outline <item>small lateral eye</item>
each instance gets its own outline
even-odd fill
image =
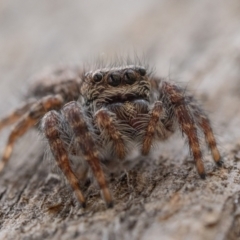
[[[146,74],[146,69],[142,67],[140,67],[137,69],[141,76],[145,76]]]
[[[121,82],[121,76],[119,74],[115,74],[113,73],[109,75],[108,80],[108,84],[110,84],[112,86],[118,86]]]
[[[124,79],[127,84],[133,84],[136,80],[135,74],[134,71],[130,70],[127,70],[124,75]]]
[[[96,82],[100,82],[102,80],[103,76],[102,74],[98,72],[99,73],[95,73],[93,77],[93,80]]]

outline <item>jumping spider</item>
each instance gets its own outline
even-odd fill
[[[221,166],[221,158],[211,126],[207,116],[197,103],[195,99],[180,87],[172,83],[156,78],[142,66],[127,65],[129,66],[102,68],[82,74],[78,68],[74,69],[68,68],[59,69],[44,77],[31,89],[31,99],[11,114],[0,121],[0,129],[15,122],[16,124],[11,132],[1,161],[0,170],[2,170],[9,159],[12,152],[15,141],[33,126],[41,119],[42,131],[48,141],[51,151],[58,165],[73,189],[80,203],[85,207],[85,199],[79,187],[79,178],[71,166],[71,157],[76,155],[79,161],[86,161],[88,167],[86,171],[90,168],[98,183],[108,208],[114,204],[102,167],[111,168],[117,168],[127,162],[133,161],[133,149],[138,149],[139,155],[146,156],[150,151],[153,143],[165,140],[179,128],[186,137],[200,177],[205,179],[205,174],[197,131],[201,130],[210,149],[214,160],[217,164]]]

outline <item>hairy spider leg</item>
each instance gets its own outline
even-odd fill
[[[143,155],[147,155],[149,152],[152,145],[152,141],[158,124],[159,124],[159,120],[163,112],[162,102],[158,101],[156,101],[151,111],[151,115],[150,118],[146,131],[143,142],[142,149],[142,153]]]
[[[198,173],[202,179],[205,179],[205,174],[204,165],[202,159],[202,155],[200,147],[199,139],[198,138],[196,124],[189,109],[188,110],[187,104],[185,100],[184,91],[173,84],[167,82],[163,82],[162,89],[164,93],[168,98],[173,106],[173,110],[174,112],[179,125],[183,132],[187,136],[191,152],[192,152],[196,165]]]
[[[98,129],[100,129],[100,131],[106,133],[106,135],[113,143],[113,147],[116,153],[116,154],[119,158],[120,159],[124,159],[126,155],[126,152],[124,142],[122,136],[122,135],[119,131],[116,126],[116,119],[112,116],[111,115],[108,110],[104,109],[100,109],[95,115],[95,122],[97,126]]]
[[[26,103],[18,108],[14,111],[8,115],[1,119],[0,120],[0,131],[4,128],[16,122],[30,109],[33,104],[37,102],[37,100],[35,99],[28,99]]]
[[[55,109],[59,109],[61,108],[63,104],[63,100],[61,96],[62,95],[56,95],[54,96],[50,95],[41,99],[31,106],[31,107],[28,112],[23,115],[16,124],[12,130],[8,138],[7,144],[4,150],[2,160],[0,163],[0,171],[2,171],[9,159],[12,153],[14,144],[18,138],[22,136],[26,131],[38,122],[40,118],[44,116],[44,114],[50,110]]]
[[[64,106],[62,112],[65,117],[66,121],[69,125],[73,131],[74,135],[74,141],[79,147],[83,155],[85,160],[87,161],[91,168],[93,173],[96,178],[100,188],[101,188],[104,198],[108,207],[113,207],[113,202],[111,194],[109,190],[107,182],[100,164],[99,153],[96,148],[95,143],[88,126],[86,122],[84,114],[80,106],[75,102],[70,102]]]
[[[59,114],[55,111],[54,110],[49,112],[45,115],[43,119],[42,126],[44,133],[47,139],[54,157],[59,167],[67,179],[75,193],[78,200],[81,203],[82,207],[86,207],[85,199],[80,189],[78,179],[75,175],[71,168],[67,150],[65,149],[64,142],[60,137],[60,133],[58,127],[60,123],[59,122]]]
[[[191,108],[191,110],[195,118],[196,122],[199,126],[202,131],[203,131],[205,138],[206,141],[210,150],[211,150],[212,156],[217,165],[220,166],[222,165],[222,159],[219,150],[218,151],[216,140],[214,136],[213,131],[210,124],[210,121],[204,112],[199,106],[196,102],[196,100],[192,97],[190,96],[186,98],[187,102],[187,103]]]

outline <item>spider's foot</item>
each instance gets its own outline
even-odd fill
[[[86,208],[86,202],[84,197],[82,193],[79,189],[76,189],[75,192],[76,196],[82,207],[82,208]]]
[[[81,204],[82,208],[84,208],[85,210],[86,206],[86,202],[82,202]]]
[[[223,162],[223,158],[222,160],[219,150],[218,151],[217,147],[216,147],[212,149],[212,155],[215,162],[218,166],[222,166]]]
[[[201,179],[205,179],[206,177],[206,175],[204,167],[202,160],[198,160],[200,161],[197,161],[196,165],[198,173],[201,178]]]
[[[199,174],[201,178],[201,179],[205,180],[206,178],[206,176],[205,172],[200,174]]]
[[[112,208],[114,204],[113,205],[113,200],[111,194],[111,193],[108,187],[104,187],[106,188],[102,189],[102,194],[104,198],[107,208]]]
[[[217,166],[222,167],[223,165],[223,159],[220,157],[218,161],[216,161]]]
[[[109,208],[113,208],[114,204],[112,200],[111,202],[106,203],[108,209]]]

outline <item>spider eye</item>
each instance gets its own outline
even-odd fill
[[[93,80],[96,82],[100,82],[102,80],[103,76],[101,73],[95,73],[93,77]]]
[[[142,67],[140,67],[137,69],[141,76],[145,76],[146,74],[146,69]]]
[[[112,86],[118,86],[121,82],[121,76],[119,74],[115,74],[113,73],[109,75],[108,79],[108,83]]]
[[[125,82],[128,84],[133,84],[135,82],[136,78],[134,73],[135,72],[131,70],[127,70],[124,75]]]

